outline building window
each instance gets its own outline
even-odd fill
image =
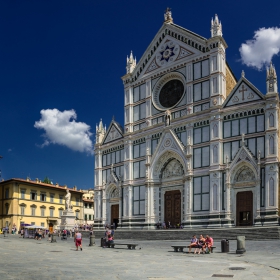
[[[5,197],[6,199],[9,198],[9,189],[7,189],[9,188],[5,189]]]
[[[76,206],[79,206],[79,198],[76,198]]]
[[[31,191],[30,194],[30,199],[33,200],[37,200],[37,193],[35,191]]]
[[[36,208],[35,207],[31,207],[31,216],[35,216],[36,212]]]
[[[210,177],[208,176],[205,176],[201,177],[195,177],[193,181],[193,211],[208,211],[210,206]]]
[[[41,217],[44,217],[45,215],[45,208],[41,208]]]
[[[154,154],[155,151],[160,139],[161,134],[154,134],[156,135],[152,135],[151,146],[151,154]]]
[[[54,217],[54,209],[50,208],[50,217]]]
[[[59,209],[59,216],[60,218],[63,214],[63,209]]]
[[[79,211],[76,211],[76,219],[79,219]]]
[[[209,98],[210,95],[210,91],[209,80],[201,83],[194,84],[193,89],[193,98],[194,102]]]
[[[133,209],[134,215],[145,215],[145,186],[138,186],[133,188]]]
[[[43,222],[41,222],[41,227],[45,227],[45,223]]]
[[[5,214],[8,215],[9,211],[9,204],[7,202],[5,205]]]
[[[196,144],[210,141],[210,126],[205,126],[203,127],[195,128],[193,134],[194,144]]]
[[[21,194],[21,199],[25,199],[25,194],[26,190],[22,189],[20,190]]]
[[[21,215],[25,215],[25,206],[20,205],[22,206],[20,206]]]
[[[84,217],[85,221],[87,221],[87,214],[85,214]]]
[[[209,74],[209,61],[208,59],[200,62],[198,62],[193,64],[193,72],[194,80],[204,77],[208,76]]]
[[[40,196],[40,200],[42,201],[46,201],[46,194],[45,193],[41,193]]]
[[[133,91],[133,102],[137,102],[138,101],[146,98],[146,84],[143,84],[139,86],[134,88]]]
[[[274,179],[271,177],[269,181],[269,206],[274,206],[274,191],[275,193],[274,188]]]
[[[274,138],[272,135],[269,140],[269,154],[274,154]]]
[[[137,158],[142,157],[146,155],[146,144],[145,142],[143,143],[133,145],[133,158]]]
[[[31,225],[35,225],[35,222],[31,222]]]
[[[223,129],[224,137],[225,138],[242,135],[243,134],[248,134],[253,133],[260,132],[264,131],[265,126],[264,125],[264,115],[259,115],[257,116],[252,116],[245,118],[232,120],[228,121],[224,121],[223,125]]]
[[[59,203],[62,204],[63,204],[63,195],[59,195]]]
[[[264,207],[265,207],[265,169],[263,168],[261,168],[261,176],[260,185],[261,189],[260,196],[260,203],[261,205],[259,206]]]
[[[89,215],[89,220],[92,220],[92,215]]]
[[[134,122],[142,119],[146,118],[146,104],[145,102],[143,103],[133,107],[133,120]]]
[[[194,156],[193,154],[194,169],[195,168],[205,167],[210,165],[210,146],[206,146],[204,147],[193,149]]]
[[[85,204],[85,208],[88,208],[88,204],[86,202]]]
[[[226,173],[223,173],[222,176],[222,210],[225,210],[226,192]]]
[[[53,204],[54,200],[54,194],[50,194],[50,202],[52,202]]]
[[[122,162],[123,162],[124,158],[124,150],[122,145],[120,150],[119,147],[115,147],[115,149],[119,149],[117,150],[112,152],[104,151],[103,155],[102,156],[102,167],[109,166],[112,164],[116,164]]]
[[[134,162],[133,165],[133,177],[134,179],[143,178],[145,177],[145,173],[146,169],[145,163],[146,161],[144,160],[142,161]]]

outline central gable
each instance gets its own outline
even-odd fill
[[[158,69],[162,68],[176,64],[182,59],[189,56],[195,56],[201,54],[205,54],[207,46],[207,39],[196,34],[188,30],[174,24],[164,24],[158,32],[149,46],[146,50],[133,71],[133,81],[137,80],[148,74]]]
[[[116,122],[113,119],[104,138],[104,140],[102,144],[105,144],[121,138],[123,138],[123,134],[121,126]]]
[[[233,89],[232,91],[225,101],[223,107],[228,107],[255,101],[258,100],[264,99],[264,97],[262,93],[246,79],[242,77]]]

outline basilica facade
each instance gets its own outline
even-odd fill
[[[265,93],[260,92],[243,74],[237,80],[226,61],[226,51],[227,45],[223,37],[221,24],[217,15],[211,20],[211,35],[208,39],[173,23],[171,12],[168,8],[164,15],[164,23],[137,64],[132,52],[127,59],[126,73],[122,78],[124,86],[124,127],[113,119],[107,130],[101,120],[96,129],[95,160],[95,212],[94,223],[96,228],[102,228],[104,224],[113,224],[123,228],[137,228],[154,229],[156,224],[164,222],[174,227],[180,224],[185,228],[200,227],[225,227],[275,225],[279,223],[279,96],[277,88],[277,78],[274,66],[270,65],[264,78],[267,88]]]

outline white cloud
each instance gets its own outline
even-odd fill
[[[93,154],[93,144],[90,138],[92,134],[90,131],[90,126],[85,123],[81,122],[76,122],[77,116],[75,110],[66,110],[62,112],[56,109],[44,109],[40,111],[41,115],[41,119],[38,121],[36,121],[34,127],[38,129],[42,129],[46,131],[43,135],[45,140],[41,147],[47,146],[51,144],[56,144],[63,145],[75,151],[84,152],[91,154]]]
[[[254,36],[252,40],[247,40],[245,44],[244,42],[239,49],[241,56],[241,62],[249,67],[257,68],[259,71],[265,66],[269,64],[273,56],[278,54],[280,50],[280,28],[273,27],[271,28],[261,28],[255,32]]]

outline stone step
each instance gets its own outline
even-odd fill
[[[131,230],[123,229],[117,229],[115,232],[115,239],[123,239],[146,240],[188,240],[194,235],[198,236],[201,234],[205,236],[207,234],[217,240],[223,239],[236,240],[236,236],[245,236],[247,241],[248,240],[279,239],[280,239],[280,226],[274,226],[272,227],[252,227],[234,228],[212,229],[199,228],[193,229],[180,229],[158,230],[153,230],[135,229]],[[105,230],[94,230],[95,238],[97,239],[103,237]]]

